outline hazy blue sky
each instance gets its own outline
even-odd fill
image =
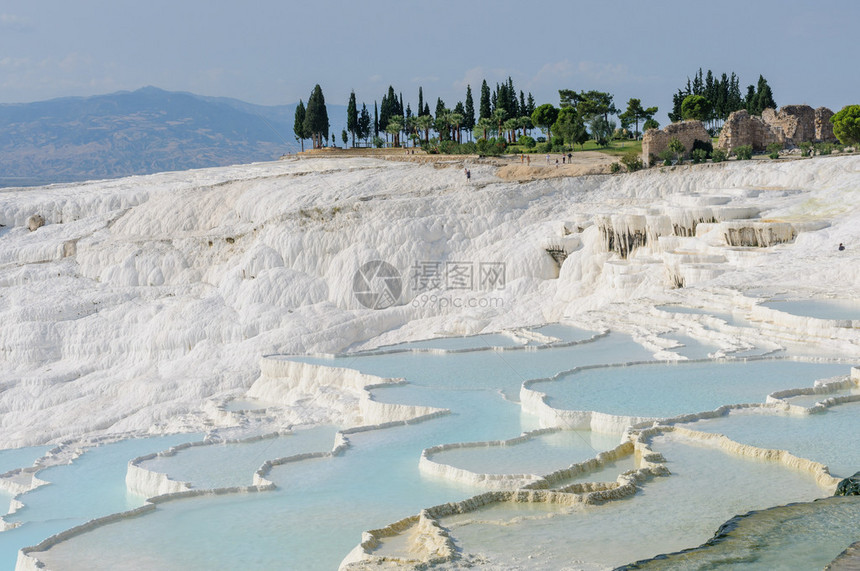
[[[280,104],[306,100],[315,83],[320,83],[328,103],[345,104],[353,88],[360,102],[381,99],[390,83],[415,108],[419,84],[432,107],[439,96],[451,107],[464,97],[467,83],[476,94],[484,77],[492,86],[511,75],[517,89],[533,93],[538,103],[558,103],[558,88],[611,91],[620,107],[631,97],[640,97],[646,106],[660,106],[659,120],[664,124],[672,93],[700,68],[739,75],[743,89],[763,74],[771,85],[778,105],[802,103],[834,109],[860,102],[860,76],[854,55],[860,11],[859,0],[831,0],[825,3],[789,0],[647,1],[643,0],[514,2],[506,0],[361,1],[218,0],[4,0],[0,8],[0,102],[27,102],[72,95],[91,95],[151,86],[206,95],[233,97],[260,104]]]

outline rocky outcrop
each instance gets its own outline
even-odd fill
[[[765,109],[760,117],[750,115],[746,110],[735,111],[727,119],[722,129],[717,147],[729,151],[740,146],[751,145],[755,151],[763,151],[770,143],[780,143],[789,147],[796,146],[803,142],[835,142],[830,118],[834,113],[823,106],[813,110],[809,105],[787,105],[777,111],[773,109]]]
[[[28,218],[27,223],[28,228],[31,232],[36,230],[44,225],[45,221],[43,217],[39,214],[34,214]]]
[[[662,130],[650,129],[645,132],[642,143],[642,160],[648,166],[652,165],[655,158],[664,150],[668,148],[669,141],[673,138],[677,138],[685,147],[684,157],[688,157],[696,140],[706,143],[710,143],[710,137],[701,121],[695,120],[689,120],[670,124]]]
[[[841,480],[837,485],[835,495],[840,496],[860,496],[860,472],[856,472],[853,476]]]
[[[761,151],[766,149],[767,145],[785,140],[781,129],[777,132],[760,117],[751,115],[745,109],[731,113],[722,128],[717,145],[718,148],[729,151],[741,146],[750,145],[754,150]]]

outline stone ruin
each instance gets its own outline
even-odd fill
[[[764,151],[770,143],[779,143],[788,147],[794,147],[803,142],[836,142],[830,120],[833,112],[823,106],[813,110],[809,105],[786,105],[777,111],[773,109],[765,109],[760,117],[751,115],[745,110],[734,111],[728,118],[723,126],[717,145],[718,148],[728,151],[740,146],[749,145],[756,151]]]
[[[677,138],[685,147],[684,158],[689,157],[695,141],[700,141],[710,144],[711,138],[701,121],[695,120],[688,120],[670,124],[663,129],[650,129],[645,132],[642,142],[642,158],[645,165],[649,167],[652,163],[652,156],[657,157],[663,150],[667,149],[671,138]]]
[[[833,130],[833,125],[829,119],[834,115],[834,112],[825,107],[818,107],[814,113],[814,119],[815,141],[828,142],[837,142],[838,140],[835,136]]]

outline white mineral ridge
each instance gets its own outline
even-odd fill
[[[464,180],[461,165],[448,168],[362,159],[322,159],[268,163],[24,189],[0,189],[0,447],[31,445],[86,434],[203,429],[207,420],[205,399],[242,395],[260,375],[261,356],[341,351],[371,341],[398,342],[441,334],[469,334],[556,321],[592,310],[604,326],[649,336],[648,310],[666,299],[693,305],[720,292],[771,291],[818,297],[858,298],[860,239],[860,156],[773,162],[760,161],[645,171],[629,175],[563,178],[520,184],[498,180],[490,166],[472,165],[472,181]],[[420,293],[407,287],[398,306],[382,310],[364,309],[353,296],[353,275],[363,263],[377,258],[398,267],[407,283],[411,266],[422,261],[504,262],[505,290],[438,292],[467,302],[498,298],[494,304],[444,308],[416,302]],[[663,238],[623,260],[605,251],[595,219],[627,214],[667,222],[713,212],[760,212],[761,219],[803,225],[794,242],[740,252],[720,242],[717,224],[703,225],[694,238]],[[676,270],[690,281],[685,289],[671,290],[662,256],[675,250],[699,251],[698,265]],[[544,248],[558,244],[572,250],[560,270]],[[28,218],[40,215],[46,224],[30,232]],[[681,266],[686,258],[675,256],[670,265]],[[291,412],[300,421],[301,407]]]

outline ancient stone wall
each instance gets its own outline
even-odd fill
[[[768,144],[776,142],[784,143],[785,137],[781,127],[769,125],[760,117],[751,115],[745,110],[739,110],[730,114],[721,131],[717,147],[730,152],[730,151],[740,146],[751,145],[755,151],[764,151]]]
[[[820,107],[814,110],[814,140],[824,142],[837,142],[837,139],[834,134],[833,130],[833,126],[830,119],[834,114],[831,110],[825,107]]]
[[[750,145],[757,151],[764,151],[769,143],[778,142],[790,147],[798,145],[802,142],[836,142],[829,118],[834,114],[824,106],[814,110],[809,105],[787,105],[776,111],[772,109],[765,109],[760,117],[752,116],[744,109],[732,113],[723,126],[717,147],[729,151],[739,146]]]
[[[710,137],[701,121],[695,120],[690,120],[670,124],[662,130],[650,129],[645,132],[642,143],[642,158],[644,163],[650,166],[652,162],[651,157],[656,157],[668,147],[670,139],[677,138],[685,147],[684,157],[689,157],[695,141],[710,142]]]
[[[809,105],[785,105],[777,111],[770,109],[765,109],[762,114],[763,121],[772,127],[781,127],[784,135],[784,144],[789,145],[795,145],[804,141],[811,141],[815,139],[815,112]]]

